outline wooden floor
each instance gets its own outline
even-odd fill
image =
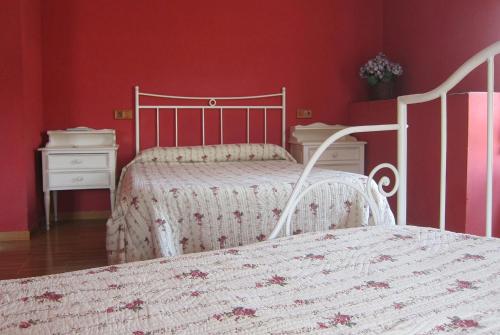
[[[105,235],[106,229],[105,220],[90,220],[86,221],[79,221],[59,222],[51,226],[50,232],[34,233],[30,241],[18,241],[0,242],[0,279],[22,278],[77,270],[107,265],[105,245]]]

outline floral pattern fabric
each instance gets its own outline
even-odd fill
[[[373,226],[302,234],[240,247],[152,260],[34,278],[0,281],[0,334],[239,334],[330,334],[361,335],[394,334],[437,335],[444,334],[491,335],[500,333],[500,240],[482,238],[425,228],[394,226]]]
[[[134,161],[139,162],[150,162],[181,163],[218,162],[241,161],[285,160],[295,162],[294,158],[282,147],[272,144],[256,144],[251,143],[247,144],[234,144],[180,147],[157,147],[151,148],[141,151]]]
[[[107,246],[109,263],[114,264],[240,246],[265,240],[276,224],[296,182],[303,169],[302,165],[296,163],[283,148],[273,145],[262,145],[250,144],[201,147],[160,148],[146,150],[123,170],[117,193],[115,210],[107,225]],[[311,191],[298,206],[292,222],[295,233],[351,227],[356,227],[373,224],[366,201],[357,191],[341,183],[322,184]],[[309,179],[309,183],[333,177],[362,189],[366,186],[367,180],[366,176],[327,170],[315,169]],[[385,198],[379,195],[376,201],[382,210],[386,224],[394,224],[393,216]]]

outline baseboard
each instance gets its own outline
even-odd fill
[[[58,215],[58,219],[61,220],[102,220],[107,219],[111,216],[111,212],[109,211],[81,211],[79,212],[69,212],[61,213]]]
[[[30,231],[26,230],[27,231],[18,231],[4,232],[0,232],[0,242],[10,241],[14,241],[29,240],[30,238]]]
[[[80,212],[72,212],[60,213],[58,217],[59,220],[69,220],[67,221],[76,220],[104,220],[110,218],[111,212],[109,211],[84,211]],[[36,233],[38,229],[34,227],[31,232],[28,230],[22,231],[18,231],[0,232],[0,242],[11,241],[19,241],[30,240],[31,234]],[[41,224],[45,225],[45,220]]]

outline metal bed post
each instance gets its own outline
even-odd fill
[[[493,98],[494,88],[494,56],[490,56],[487,61],[487,91],[488,89],[487,98],[487,169],[486,192],[486,237],[492,237],[492,214],[493,192],[493,150],[494,138],[493,134],[494,130],[494,102]]]
[[[286,89],[284,86],[282,89],[282,147],[285,148],[286,146]]]
[[[202,145],[205,146],[205,108],[202,108]]]
[[[220,144],[224,144],[223,135],[223,108],[220,108],[220,116],[219,114],[220,118]]]
[[[156,110],[156,146],[159,147],[160,145],[160,115],[159,117],[160,110],[158,107]]]
[[[140,125],[139,106],[139,86],[135,86],[134,90],[135,98],[135,147],[136,155],[139,153],[140,149],[140,130],[139,123]]]
[[[440,229],[445,231],[446,213],[446,187],[447,179],[446,181],[447,171],[447,91],[440,95],[441,103],[441,148],[440,171]]]
[[[399,126],[397,134],[398,143],[397,146],[397,154],[398,168],[400,180],[397,198],[397,219],[396,221],[398,225],[406,225],[407,185],[407,105],[398,100],[398,124]]]
[[[247,143],[250,143],[250,108],[247,108],[246,115],[246,139]]]

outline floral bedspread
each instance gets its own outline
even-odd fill
[[[125,264],[49,276],[0,281],[0,334],[247,334],[342,334],[346,335],[391,334],[433,335],[446,334],[500,334],[500,240],[475,237],[426,228],[391,226],[372,226],[357,228],[308,233],[240,247]]]
[[[275,226],[297,180],[304,167],[296,163],[283,148],[273,145],[246,144],[202,147],[158,148],[147,150],[140,155],[123,171],[116,197],[117,201],[113,215],[107,224],[107,246],[109,263],[113,264],[238,246],[265,240]],[[294,233],[360,226],[372,224],[367,204],[358,192],[343,184],[331,183],[317,187],[301,202],[294,217]],[[361,175],[317,169],[311,176],[310,183],[335,176],[341,180],[364,188],[368,179]],[[385,197],[380,196],[377,200],[388,224],[395,222]]]

